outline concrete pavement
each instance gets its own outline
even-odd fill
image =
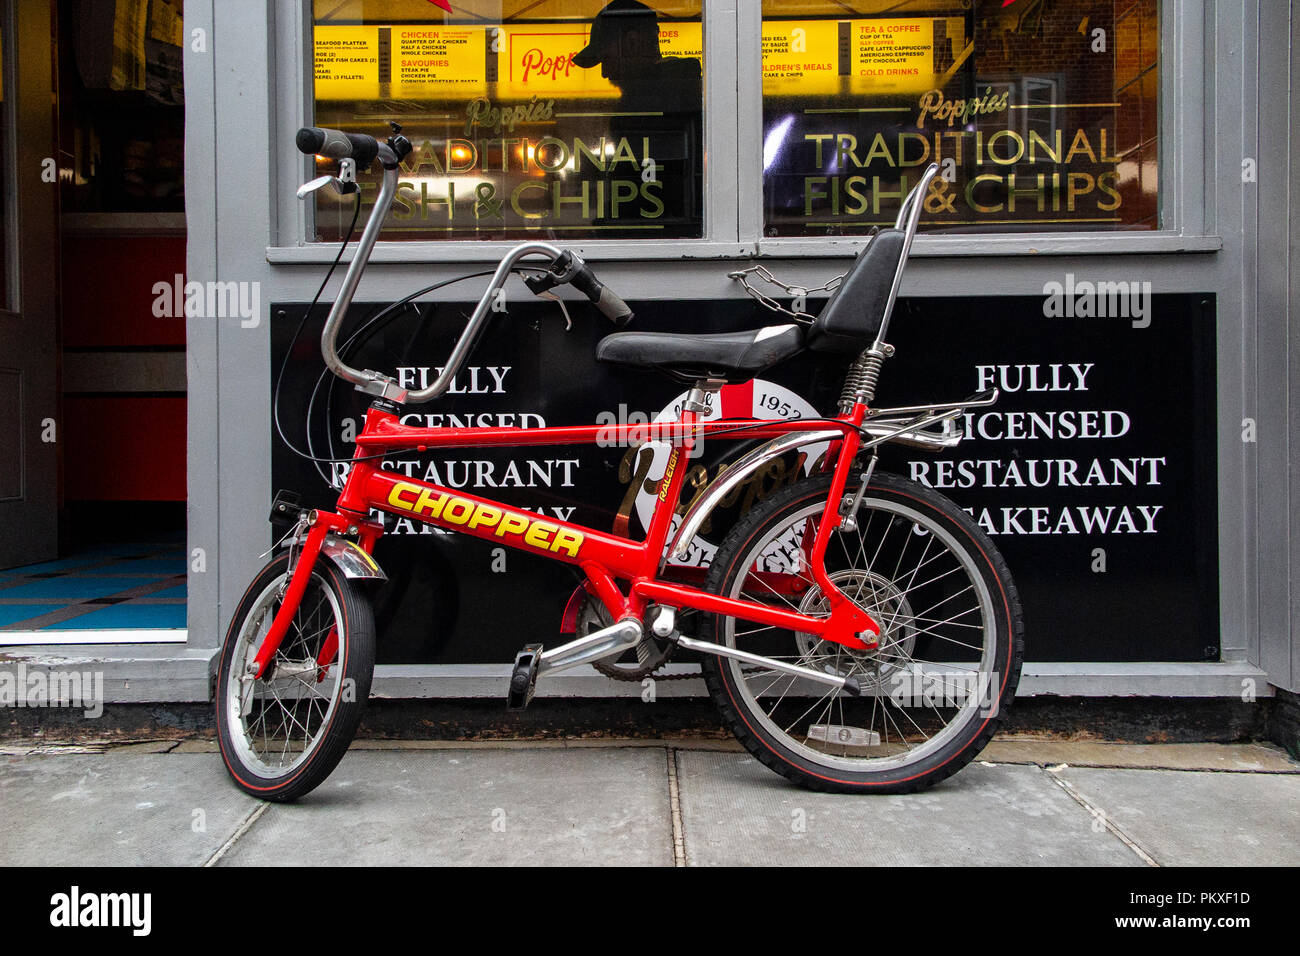
[[[486,864],[671,865],[1294,865],[1300,862],[1300,765],[1271,744],[1133,745],[997,739],[973,765],[932,790],[907,797],[850,797],[812,793],[788,784],[727,741],[564,740],[515,742],[359,741],[324,785],[295,805],[268,805],[245,796],[229,782],[211,739],[127,744],[0,744],[0,865]]]

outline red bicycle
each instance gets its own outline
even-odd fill
[[[340,161],[339,174],[308,182],[299,195],[327,185],[355,193],[355,171],[378,159],[384,170],[379,196],[323,329],[322,350],[327,368],[373,398],[334,511],[298,509],[289,495],[277,495],[272,516],[293,520],[281,550],[259,572],[235,610],[222,650],[216,693],[220,748],[229,773],[243,790],[267,800],[292,800],[326,779],[350,745],[370,689],[375,653],[374,623],[366,586],[385,577],[371,555],[389,513],[576,565],[585,579],[565,619],[577,622],[573,639],[553,648],[529,644],[517,655],[507,693],[509,707],[526,707],[539,677],[584,664],[625,666],[633,674],[652,673],[679,648],[702,654],[704,679],[723,719],[754,757],[795,782],[823,791],[899,793],[922,789],[956,772],[982,750],[1014,695],[1022,660],[1023,630],[1019,597],[996,548],[962,509],[930,489],[875,469],[878,446],[889,441],[939,451],[960,440],[954,421],[965,409],[996,402],[996,390],[950,404],[871,408],[881,364],[894,351],[884,340],[924,198],[938,167],[931,165],[902,205],[895,227],[876,232],[816,317],[788,313],[791,321],[740,333],[686,335],[619,331],[599,341],[597,360],[662,371],[690,387],[675,421],[656,423],[654,439],[665,446],[654,509],[642,540],[551,518],[383,469],[385,457],[401,451],[642,441],[645,426],[591,425],[535,428],[425,428],[400,425],[400,407],[437,398],[461,369],[505,283],[518,271],[537,295],[571,284],[620,327],[633,312],[577,255],[538,241],[517,245],[502,259],[436,382],[419,391],[405,390],[390,374],[348,367],[335,349],[339,328],[395,193],[400,163],[412,147],[396,126],[388,139],[307,127],[296,137],[299,149]],[[836,415],[815,419],[773,420],[716,417],[721,386],[750,379],[806,348],[851,357]],[[701,581],[682,580],[667,560],[686,554],[706,518],[742,481],[780,458],[799,455],[807,475],[760,502],[729,531]],[[731,464],[679,515],[686,456],[702,441],[757,439],[766,441]],[[549,262],[530,271],[520,260],[541,256]]]

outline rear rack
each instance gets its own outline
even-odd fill
[[[956,446],[963,436],[953,423],[967,408],[989,407],[999,399],[999,390],[992,389],[977,393],[962,401],[956,402],[873,409],[867,411],[860,432],[864,439],[861,448],[868,448],[890,441],[916,448],[938,451]],[[936,431],[932,426],[942,424],[942,428]]]

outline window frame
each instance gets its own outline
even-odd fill
[[[704,171],[705,209],[703,239],[581,239],[564,244],[595,261],[751,258],[833,258],[857,255],[867,237],[764,237],[763,232],[762,172],[761,3],[703,0],[702,18],[705,56]],[[1213,47],[1205,27],[1210,11],[1205,0],[1162,1],[1159,126],[1160,229],[1147,231],[1004,233],[917,236],[911,254],[922,257],[1203,252],[1221,249],[1224,241],[1214,232],[1212,185],[1205,172],[1214,155],[1205,141],[1207,77],[1213,77]],[[312,176],[311,160],[298,152],[292,139],[303,117],[313,116],[311,5],[307,0],[274,0],[272,62],[297,64],[297,70],[276,70],[271,136],[273,154],[272,235],[266,258],[276,264],[331,262],[338,244],[306,240],[313,232],[311,205],[296,200],[296,186]],[[379,263],[494,262],[521,240],[466,240],[379,241],[371,261]],[[1196,96],[1172,96],[1172,90],[1196,91]]]
[[[18,191],[14,187],[17,164],[17,74],[13,35],[16,24],[16,13],[11,0],[0,2],[0,77],[5,97],[0,103],[0,120],[6,131],[0,150],[0,168],[5,184],[0,190],[0,204],[3,214],[0,218],[0,268],[4,274],[4,289],[0,297],[0,316],[14,318],[21,316],[21,271],[19,257]]]

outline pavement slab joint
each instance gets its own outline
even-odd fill
[[[842,796],[795,788],[727,742],[689,738],[563,741],[360,741],[319,789],[295,803],[271,805],[247,796],[230,782],[210,737],[180,739],[9,742],[0,749],[0,801],[11,813],[0,833],[0,865],[242,865],[501,864],[697,866],[712,865],[1096,865],[1126,867],[1205,865],[1294,865],[1300,861],[1300,778],[1291,759],[1260,745],[1165,747],[1084,744],[1070,749],[1048,741],[1036,752],[990,753],[928,791],[904,796]]]
[[[1068,765],[1062,764],[1054,768],[1044,768],[1053,782],[1063,790],[1092,816],[1095,824],[1099,824],[1111,833],[1140,858],[1143,862],[1152,867],[1159,867],[1159,863],[1122,829],[1099,807],[1095,805],[1075,788],[1059,776],[1059,772],[1068,769]]]

